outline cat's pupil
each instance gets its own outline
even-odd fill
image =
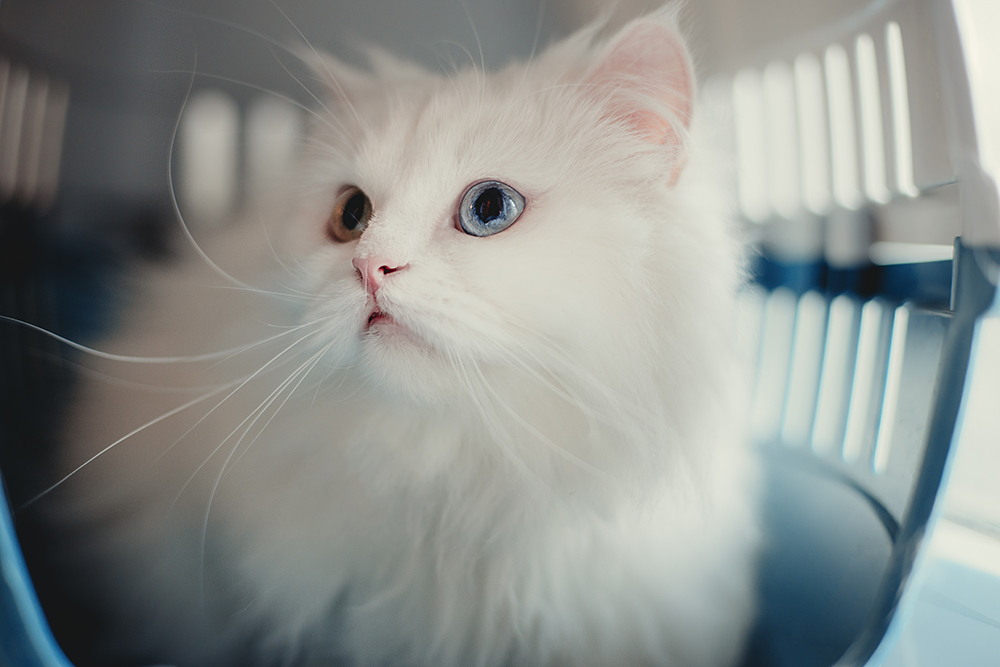
[[[482,222],[487,223],[499,217],[503,211],[503,195],[498,188],[489,188],[481,193],[477,198],[474,204],[475,210],[478,217]]]
[[[362,192],[358,192],[345,203],[342,216],[344,228],[353,232],[364,219],[367,196]]]

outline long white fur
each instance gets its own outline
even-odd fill
[[[678,102],[691,101],[692,70],[672,12],[660,11],[599,40],[596,26],[560,42],[532,61],[489,74],[472,68],[443,78],[378,53],[368,74],[320,57],[314,66],[328,93],[309,141],[310,150],[284,208],[255,212],[269,230],[252,221],[205,244],[206,251],[225,271],[262,292],[223,289],[219,275],[198,259],[147,274],[138,304],[106,348],[127,355],[195,355],[223,348],[241,350],[221,361],[131,366],[110,359],[94,363],[121,382],[83,381],[66,433],[66,472],[135,430],[51,494],[73,526],[78,569],[116,604],[122,646],[180,665],[260,664],[451,665],[652,665],[722,667],[734,663],[753,615],[757,464],[743,437],[744,379],[735,330],[734,299],[741,277],[740,252],[712,179],[715,166],[700,146],[697,112],[690,130]],[[454,226],[457,203],[467,186],[485,178],[504,181],[525,194],[527,209],[511,228],[489,239],[466,236]],[[325,237],[326,216],[345,185],[363,188],[375,213],[361,240],[339,245]],[[386,278],[378,302],[406,331],[364,332],[371,303],[350,261],[377,254],[410,266]],[[649,62],[666,62],[671,71],[653,72],[643,65],[608,76],[607,63],[637,34],[661,36]],[[183,387],[215,397],[157,420],[189,400],[173,392],[135,390],[139,385]],[[670,136],[650,142],[649,113]]]

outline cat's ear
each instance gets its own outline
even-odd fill
[[[604,47],[586,81],[598,94],[612,116],[625,124],[644,140],[671,150],[675,157],[670,183],[675,182],[685,163],[685,141],[690,124],[693,104],[694,80],[691,58],[671,14],[660,13],[631,22],[620,30]]]

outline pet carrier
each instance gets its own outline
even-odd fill
[[[742,301],[758,359],[752,427],[767,462],[765,525],[767,547],[760,574],[760,618],[745,660],[747,667],[1000,665],[1000,354],[1000,313],[994,304],[1000,266],[1000,200],[995,179],[1000,161],[1000,6],[992,0],[711,1],[687,4],[685,13],[703,72],[703,105],[735,163],[732,192],[755,248],[754,281]],[[176,3],[169,8],[123,1],[98,4],[0,0],[0,312],[82,340],[101,328],[109,267],[130,253],[157,254],[173,215],[164,159],[197,46],[204,77],[198,77],[179,134],[177,183],[182,205],[197,224],[210,225],[252,195],[291,157],[289,140],[302,122],[292,107],[259,97],[252,86],[231,85],[218,72],[294,96],[299,93],[259,42],[248,50],[247,34],[269,33],[282,14],[273,5],[236,9],[238,3],[211,2],[213,20],[199,3]],[[34,330],[0,324],[0,465],[13,507],[41,486],[36,470],[67,383],[54,342]],[[32,555],[36,536],[0,502],[0,665],[70,667],[48,627],[51,620],[65,645],[89,628],[47,586],[44,561]],[[529,3],[473,6],[503,28],[485,36],[485,54],[528,54],[537,28],[543,35],[585,2],[557,2],[544,21]],[[409,8],[359,30],[405,50],[434,30],[462,33],[470,29],[462,12]],[[297,22],[335,35],[331,8],[297,8]],[[339,3],[340,17],[376,16]]]

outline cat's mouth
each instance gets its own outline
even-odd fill
[[[364,329],[365,333],[377,334],[376,338],[384,340],[393,339],[404,339],[423,347],[427,346],[427,342],[408,326],[400,323],[388,312],[375,303],[368,315]]]
[[[377,305],[375,308],[368,316],[368,328],[370,329],[377,324],[384,324],[395,323],[391,316],[381,311]]]
[[[384,312],[376,305],[367,318],[366,329],[370,329],[379,325],[383,325],[396,324],[395,320],[388,314]]]

